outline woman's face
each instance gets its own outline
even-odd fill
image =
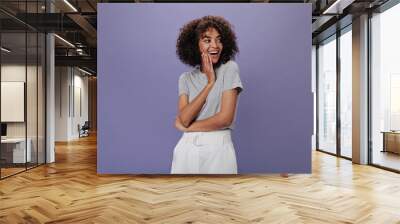
[[[206,32],[202,33],[199,40],[199,49],[201,53],[206,53],[210,55],[213,64],[216,64],[219,60],[223,47],[221,40],[221,37],[218,31],[214,28],[208,28]]]

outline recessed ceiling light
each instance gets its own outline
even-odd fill
[[[64,0],[64,1],[74,12],[78,12],[78,10],[69,2],[67,1],[69,0]]]
[[[90,76],[92,76],[92,74],[87,71],[82,69],[78,67],[78,71],[79,70],[84,73]]]
[[[327,8],[322,14],[339,14],[343,13],[343,9],[345,8],[354,2],[356,0],[337,0]]]
[[[1,51],[3,51],[7,53],[10,53],[12,51],[4,47],[1,47]]]
[[[75,48],[75,45],[74,45],[65,39],[60,36],[56,34],[53,35],[68,45],[74,48]]]

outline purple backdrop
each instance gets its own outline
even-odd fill
[[[239,104],[233,139],[237,153],[239,173],[273,173],[278,172],[311,173],[311,142],[313,115],[311,84],[311,4],[262,4],[258,3],[210,4],[149,4],[99,4],[98,23],[98,173],[104,174],[149,173],[169,173],[173,149],[181,135],[173,126],[177,110],[178,88],[178,78],[181,73],[190,69],[177,59],[175,46],[179,28],[188,21],[207,15],[221,15],[233,24],[237,35],[240,52],[236,59],[244,87]]]

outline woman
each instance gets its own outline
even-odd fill
[[[232,60],[238,51],[236,36],[229,23],[224,18],[216,16],[205,16],[191,21],[182,28],[177,41],[177,55],[182,62],[194,67],[192,71],[183,73],[179,79],[179,101],[178,106],[179,112],[175,122],[175,127],[184,133],[174,150],[171,173],[176,174],[237,174],[237,165],[235,151],[231,139],[231,131],[234,127],[235,114],[238,96],[243,87],[239,75],[238,65]]]

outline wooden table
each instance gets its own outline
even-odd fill
[[[5,163],[13,163],[17,164],[22,163],[31,162],[31,155],[32,157],[31,148],[32,142],[30,138],[24,139],[26,138],[8,138],[4,139],[1,139],[2,148],[1,157],[0,159],[5,160]],[[26,148],[25,150],[25,141],[27,141]]]

